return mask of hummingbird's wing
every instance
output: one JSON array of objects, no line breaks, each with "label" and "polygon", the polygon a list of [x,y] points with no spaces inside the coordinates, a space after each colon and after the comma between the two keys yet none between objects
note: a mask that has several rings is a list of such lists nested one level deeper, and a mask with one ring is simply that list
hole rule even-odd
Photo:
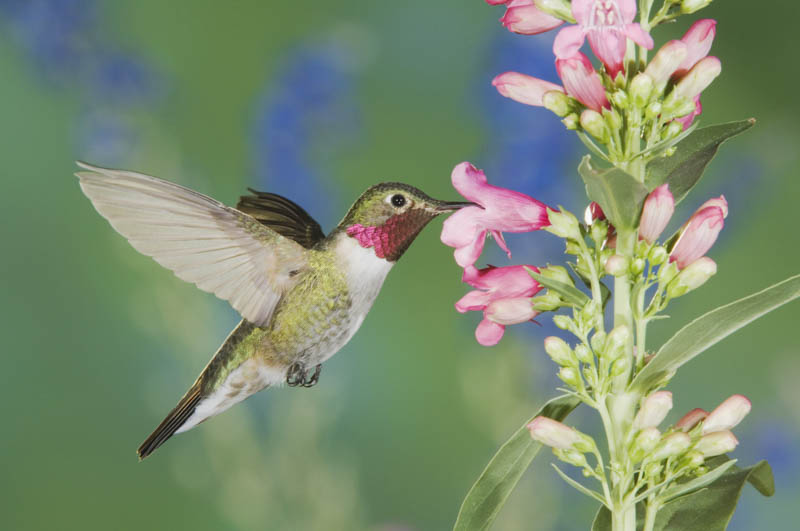
[{"label": "hummingbird's wing", "polygon": [[259,326],[267,325],[281,296],[296,283],[298,273],[307,267],[306,251],[301,245],[264,226],[248,215],[183,186],[139,173],[101,168],[78,162],[79,166],[89,171],[76,173],[83,191],[101,215],[140,252],[151,257],[182,279],[229,302],[245,319]]},{"label": "hummingbird's wing", "polygon": [[304,209],[292,201],[280,195],[265,192],[261,192],[248,188],[253,195],[241,196],[236,206],[237,209],[250,215],[261,223],[282,235],[295,241],[304,247],[309,249],[326,237],[318,222],[311,217]]}]

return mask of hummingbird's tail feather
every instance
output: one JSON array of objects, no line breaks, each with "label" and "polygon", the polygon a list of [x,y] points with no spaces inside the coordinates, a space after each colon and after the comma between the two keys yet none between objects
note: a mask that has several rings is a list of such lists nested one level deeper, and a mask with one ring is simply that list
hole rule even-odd
[{"label": "hummingbird's tail feather", "polygon": [[286,381],[288,365],[278,362],[270,363],[267,357],[257,354],[255,345],[260,330],[252,323],[242,320],[225,341],[189,390],[174,408],[148,438],[142,443],[137,452],[140,459],[144,459],[175,434],[189,430],[207,419],[220,413],[266,387],[272,385],[278,385]]},{"label": "hummingbird's tail feather", "polygon": [[145,459],[165,442],[181,428],[184,424],[194,413],[198,405],[203,398],[201,391],[201,383],[199,379],[189,390],[174,408],[159,425],[138,448],[137,453],[140,460]]}]

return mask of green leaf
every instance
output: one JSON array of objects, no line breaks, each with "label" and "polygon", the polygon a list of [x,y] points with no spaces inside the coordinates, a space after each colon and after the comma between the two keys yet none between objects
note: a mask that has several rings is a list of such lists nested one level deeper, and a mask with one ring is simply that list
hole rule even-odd
[{"label": "green leaf", "polygon": [[529,274],[540,284],[548,289],[552,290],[559,294],[563,299],[579,308],[583,308],[590,300],[588,296],[573,286],[557,281],[553,280],[535,272],[532,270],[528,269]]},{"label": "green leaf", "polygon": [[716,154],[721,144],[728,139],[745,131],[755,124],[755,118],[746,120],[715,125],[696,130],[677,145],[675,153],[669,157],[660,157],[653,160],[647,165],[645,183],[647,189],[651,191],[661,184],[668,183],[677,205],[699,181],[705,169]]},{"label": "green leaf", "polygon": [[649,192],[647,188],[635,178],[623,170],[618,168],[602,169],[594,168],[591,163],[591,158],[587,155],[580,164],[578,170],[584,181],[588,197],[599,204],[609,221],[618,229],[636,227],[640,216],[643,202]]},{"label": "green leaf", "polygon": [[711,311],[689,323],[681,329],[661,347],[654,357],[634,379],[629,388],[645,394],[650,388],[669,376],[679,367],[731,334],[758,318],[800,296],[800,275],[796,275],[764,290]]},{"label": "green leaf", "polygon": [[[700,529],[704,531],[725,531],[734,512],[745,483],[750,482],[763,496],[772,496],[774,492],[774,481],[770,466],[766,461],[762,461],[751,467],[743,469],[728,464],[728,457],[721,456],[708,461],[707,465],[714,469],[708,474],[713,474],[724,466],[724,472],[716,480],[706,487],[676,498],[672,501],[664,504],[657,514],[654,531],[671,531]],[[592,531],[611,531],[611,514],[605,507],[601,507],[596,515],[592,527]],[[644,521],[645,503],[639,503],[637,507],[637,529],[642,529]]]},{"label": "green leaf", "polygon": [[[499,449],[468,493],[461,507],[453,531],[469,531],[489,529],[506,500],[533,459],[543,446],[531,438],[526,426],[532,418],[512,435],[510,439]],[[569,394],[550,399],[534,417],[543,416],[561,421],[580,404],[580,400]]]}]

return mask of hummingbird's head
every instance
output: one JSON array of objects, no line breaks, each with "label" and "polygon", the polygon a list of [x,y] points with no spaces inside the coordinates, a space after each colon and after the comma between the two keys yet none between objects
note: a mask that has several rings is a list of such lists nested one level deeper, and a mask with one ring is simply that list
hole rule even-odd
[{"label": "hummingbird's head", "polygon": [[447,202],[433,199],[418,189],[401,183],[390,182],[372,186],[361,195],[347,213],[340,226],[348,236],[355,238],[362,247],[373,248],[377,257],[392,261],[398,260],[428,222],[437,216],[473,204],[466,202]]}]

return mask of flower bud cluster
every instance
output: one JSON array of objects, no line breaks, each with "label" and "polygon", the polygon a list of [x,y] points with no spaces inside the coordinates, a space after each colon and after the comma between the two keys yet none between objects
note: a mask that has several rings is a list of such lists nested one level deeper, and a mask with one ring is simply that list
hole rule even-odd
[{"label": "flower bud cluster", "polygon": [[[624,355],[626,346],[631,339],[631,335],[627,326],[618,326],[607,334],[602,331],[596,331],[588,342],[581,342],[573,348],[559,337],[551,336],[545,339],[544,344],[545,351],[556,364],[560,366],[558,377],[570,388],[580,395],[587,397],[591,394],[595,396],[602,396],[609,392],[613,378],[625,373],[630,369],[630,361]],[[578,314],[574,320],[560,314],[555,319],[557,326],[569,330],[579,337],[585,337],[589,334],[577,324],[582,317]],[[593,312],[591,303],[586,306]]]},{"label": "flower bud cluster", "polygon": [[675,479],[688,474],[701,475],[708,471],[704,466],[705,459],[727,453],[736,448],[738,442],[730,430],[740,423],[751,409],[751,402],[743,395],[733,395],[722,403],[710,414],[701,409],[695,409],[687,413],[673,426],[662,433],[658,428],[672,408],[672,394],[667,391],[656,391],[644,399],[631,427],[628,439],[628,450],[632,462],[641,466],[645,478],[651,482],[658,483]]}]

